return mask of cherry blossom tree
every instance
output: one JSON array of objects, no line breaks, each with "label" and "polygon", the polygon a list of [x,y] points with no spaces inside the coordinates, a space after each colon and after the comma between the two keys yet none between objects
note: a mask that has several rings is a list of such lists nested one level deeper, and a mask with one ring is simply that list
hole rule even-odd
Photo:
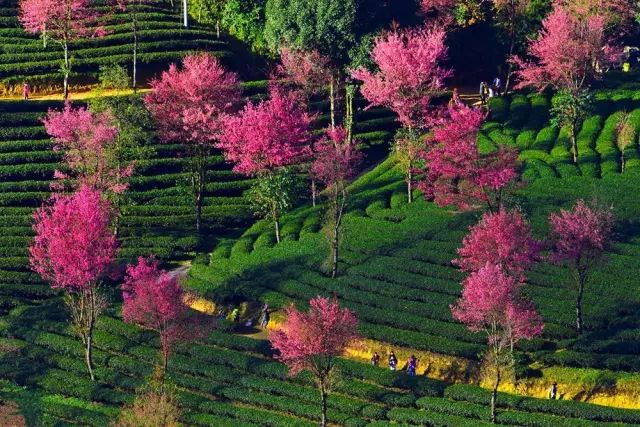
[{"label": "cherry blossom tree", "polygon": [[515,56],[512,61],[518,68],[516,75],[519,81],[515,88],[533,87],[541,91],[549,87],[559,91],[554,110],[560,125],[568,125],[571,137],[571,149],[574,163],[578,162],[577,134],[580,125],[588,111],[588,99],[589,85],[602,76],[601,70],[619,57],[619,50],[612,45],[606,34],[606,18],[598,14],[579,15],[557,2],[552,12],[543,22],[537,39],[530,42],[528,55],[533,59],[525,60]]},{"label": "cherry blossom tree", "polygon": [[117,236],[123,195],[129,185],[128,179],[133,175],[134,162],[127,160],[120,143],[117,122],[109,109],[99,113],[94,113],[83,107],[75,108],[68,102],[62,111],[50,110],[43,120],[47,132],[52,138],[54,151],[63,151],[63,171],[56,170],[53,177],[60,181],[52,184],[52,189],[63,191],[66,183],[71,182],[73,189],[85,185],[101,191],[111,200],[114,217],[114,231]]},{"label": "cherry blossom tree", "polygon": [[267,216],[274,221],[276,240],[280,242],[279,221],[281,210],[284,206],[290,206],[290,198],[287,193],[292,187],[287,175],[277,173],[284,167],[300,164],[308,159],[311,153],[310,145],[312,140],[311,127],[312,118],[306,111],[295,92],[288,92],[280,88],[272,87],[270,99],[256,103],[249,102],[238,115],[227,115],[224,120],[224,131],[220,138],[218,146],[223,152],[227,161],[235,163],[233,171],[250,176],[257,176],[258,180],[257,187],[263,189],[260,205],[268,206],[267,212],[272,213]]},{"label": "cherry blossom tree", "polygon": [[355,176],[357,169],[363,158],[363,154],[357,149],[357,141],[350,141],[344,128],[339,127],[326,130],[326,136],[316,143],[315,156],[311,171],[314,178],[325,185],[330,198],[328,207],[327,224],[328,235],[331,249],[330,261],[332,278],[336,277],[338,272],[339,250],[342,237],[344,213],[348,203],[348,193],[347,186],[349,181]]},{"label": "cherry blossom tree", "polygon": [[64,99],[68,99],[68,81],[71,70],[69,51],[70,42],[86,37],[93,36],[102,37],[105,30],[97,25],[99,16],[91,0],[19,0],[19,19],[26,32],[42,35],[45,45],[48,38],[61,45],[64,53],[62,71],[64,77],[63,88]]},{"label": "cherry blossom tree", "polygon": [[286,320],[280,329],[270,333],[269,337],[272,347],[279,353],[274,357],[289,366],[289,374],[293,376],[303,371],[308,370],[315,376],[321,397],[321,426],[327,426],[327,397],[331,388],[331,378],[335,368],[336,359],[345,353],[347,346],[359,338],[357,331],[358,322],[356,316],[350,310],[340,308],[336,299],[318,297],[309,300],[309,311],[305,313],[298,310],[292,306],[286,309]]},{"label": "cherry blossom tree", "polygon": [[604,18],[607,31],[610,33],[619,32],[611,35],[619,35],[625,33],[629,28],[637,12],[637,7],[632,0],[562,0],[560,3],[570,12],[574,15],[579,17],[592,16],[601,16]]},{"label": "cherry blossom tree", "polygon": [[203,334],[203,327],[198,322],[198,318],[189,316],[189,307],[191,296],[185,293],[177,275],[160,269],[158,261],[154,257],[147,258],[139,257],[137,265],[131,265],[127,267],[125,280],[122,286],[123,296],[122,316],[126,323],[135,323],[158,332],[161,346],[163,377],[166,376],[167,366],[170,355],[176,344],[189,341],[197,338]]},{"label": "cherry blossom tree", "polygon": [[491,404],[491,421],[496,423],[496,408],[497,392],[504,374],[513,364],[512,350],[514,344],[523,339],[531,339],[541,334],[543,329],[543,321],[536,311],[532,302],[523,297],[521,290],[523,284],[507,273],[498,265],[488,263],[467,277],[463,283],[462,297],[458,301],[456,305],[451,307],[453,317],[463,323],[472,331],[486,333],[488,342],[488,350],[485,356],[486,367],[493,373],[493,382]]},{"label": "cherry blossom tree", "polygon": [[160,136],[163,142],[177,142],[185,144],[190,159],[191,185],[195,201],[196,219],[196,228],[199,233],[202,227],[202,210],[207,180],[208,157],[219,138],[222,131],[222,119],[224,115],[234,111],[240,101],[241,91],[237,75],[224,69],[219,60],[209,54],[186,55],[183,60],[181,70],[174,64],[157,79],[151,82],[151,90],[145,97],[145,105],[156,119]]},{"label": "cherry blossom tree", "polygon": [[[333,68],[330,58],[322,55],[316,50],[305,51],[305,50],[283,47],[280,52],[280,59],[281,63],[276,70],[276,76],[302,91],[307,102],[311,96],[324,92],[328,89],[331,93],[332,78],[336,72]],[[335,113],[332,109],[332,123],[335,127]],[[335,98],[334,94],[330,94],[331,99]],[[332,104],[335,111],[335,99]]]},{"label": "cherry blossom tree", "polygon": [[463,270],[469,272],[477,271],[488,263],[500,266],[504,272],[521,281],[525,280],[525,273],[538,258],[541,244],[532,237],[531,227],[526,221],[521,212],[517,210],[509,211],[503,209],[496,213],[485,213],[478,224],[470,227],[470,232],[463,240],[463,246],[457,250],[459,258],[453,261],[457,265]]},{"label": "cherry blossom tree", "polygon": [[91,380],[95,379],[93,370],[92,351],[92,340],[96,319],[107,306],[107,299],[99,290],[100,284],[115,260],[117,245],[116,240],[110,228],[112,218],[110,205],[100,191],[84,185],[75,193],[70,195],[54,195],[50,205],[46,205],[35,211],[33,229],[36,235],[29,249],[31,268],[36,272],[54,288],[66,291],[65,301],[70,311],[72,321],[75,331],[83,341],[85,352],[85,360]]},{"label": "cherry blossom tree", "polygon": [[353,77],[362,81],[361,92],[371,105],[384,106],[394,111],[403,125],[412,128],[423,128],[427,121],[431,101],[434,96],[442,93],[444,81],[453,73],[441,64],[447,57],[447,48],[445,44],[446,32],[442,27],[436,27],[392,31],[375,38],[371,56],[379,71],[372,72],[364,68],[358,68],[351,73]]},{"label": "cherry blossom tree", "polygon": [[104,192],[117,194],[125,191],[128,187],[127,179],[133,174],[134,162],[116,163],[118,130],[115,119],[108,110],[95,114],[84,107],[75,108],[68,102],[62,111],[49,110],[48,114],[43,120],[47,132],[52,138],[54,143],[53,150],[64,152],[63,159],[65,172],[56,170],[55,177],[59,179],[69,179],[75,181],[75,187],[86,185]]},{"label": "cherry blossom tree", "polygon": [[585,286],[588,280],[590,271],[602,258],[605,251],[611,243],[614,218],[611,210],[588,206],[583,200],[578,200],[572,211],[561,210],[559,214],[552,213],[549,218],[552,235],[551,242],[553,250],[549,258],[554,262],[568,265],[572,270],[577,291],[575,308],[576,312],[576,329],[579,334],[583,332],[582,303]]},{"label": "cherry blossom tree", "polygon": [[427,198],[433,198],[436,203],[442,206],[453,205],[460,209],[472,209],[479,203],[486,203],[491,211],[501,210],[503,193],[507,187],[515,182],[518,176],[517,167],[517,152],[510,148],[500,146],[492,153],[480,154],[477,143],[478,132],[485,118],[485,113],[479,109],[462,105],[450,107],[446,116],[434,127],[432,135],[427,140],[427,148],[419,155],[425,163],[424,177],[418,183],[418,187],[422,190]]},{"label": "cherry blossom tree", "polygon": [[276,88],[271,90],[269,99],[258,103],[249,102],[238,115],[227,115],[224,119],[223,133],[217,146],[223,151],[227,161],[235,164],[233,170],[238,173],[253,176],[263,174],[280,167],[296,164],[306,159],[310,155],[311,129],[312,117],[306,112],[296,94]]}]

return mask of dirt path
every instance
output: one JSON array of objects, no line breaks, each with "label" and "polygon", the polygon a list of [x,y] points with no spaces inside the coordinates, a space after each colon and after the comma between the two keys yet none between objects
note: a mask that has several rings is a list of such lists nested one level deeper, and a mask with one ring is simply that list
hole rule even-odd
[{"label": "dirt path", "polygon": [[24,417],[20,414],[18,406],[12,402],[0,402],[0,426],[7,427],[26,427],[26,423]]},{"label": "dirt path", "polygon": [[[104,90],[95,88],[90,90],[74,92],[69,92],[69,100],[84,100],[98,97],[115,96],[129,95],[133,94],[133,90],[129,89],[123,90]],[[63,99],[62,93],[53,93],[55,94],[39,95],[30,95],[29,100],[32,101],[47,101],[51,100],[58,101],[62,101]],[[0,100],[13,101],[22,101],[22,95],[0,95]],[[148,92],[150,89],[139,89],[138,93]]]}]

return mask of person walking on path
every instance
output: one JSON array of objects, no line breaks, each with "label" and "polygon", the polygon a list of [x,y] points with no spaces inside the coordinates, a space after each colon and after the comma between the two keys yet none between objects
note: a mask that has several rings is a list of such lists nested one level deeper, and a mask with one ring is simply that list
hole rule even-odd
[{"label": "person walking on path", "polygon": [[394,352],[392,350],[391,353],[389,355],[388,361],[389,367],[391,371],[396,371],[397,369],[397,365],[398,361],[396,356]]},{"label": "person walking on path", "polygon": [[496,96],[501,96],[502,94],[502,82],[500,78],[501,77],[496,76],[493,81],[493,85],[494,91]]},{"label": "person walking on path", "polygon": [[481,105],[485,105],[487,100],[488,90],[488,89],[487,85],[485,81],[480,82],[479,94],[481,103]]},{"label": "person walking on path", "polygon": [[416,357],[413,355],[411,355],[408,361],[407,366],[407,372],[409,376],[414,376],[416,375],[417,361]]},{"label": "person walking on path", "polygon": [[371,358],[371,364],[376,367],[379,366],[380,359],[380,355],[376,352],[375,351]]},{"label": "person walking on path", "polygon": [[270,320],[269,307],[267,303],[265,303],[262,307],[261,309],[260,324],[263,329],[267,328],[268,324]]},{"label": "person walking on path", "polygon": [[231,315],[232,319],[236,326],[237,327],[239,326],[240,320],[240,313],[238,308],[237,307],[232,311]]},{"label": "person walking on path", "polygon": [[550,389],[549,394],[549,399],[554,400],[556,400],[557,396],[557,382],[554,381]]},{"label": "person walking on path", "polygon": [[23,85],[23,100],[25,100],[25,101],[29,99],[30,88],[28,83],[25,82]]}]

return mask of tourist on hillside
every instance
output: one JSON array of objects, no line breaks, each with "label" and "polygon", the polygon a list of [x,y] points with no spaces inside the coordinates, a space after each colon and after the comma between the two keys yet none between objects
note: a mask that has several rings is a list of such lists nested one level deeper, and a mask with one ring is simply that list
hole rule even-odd
[{"label": "tourist on hillside", "polygon": [[234,323],[235,321],[236,326],[238,326],[240,322],[240,312],[238,308],[237,307],[232,311],[231,316],[231,317]]},{"label": "tourist on hillside", "polygon": [[396,371],[397,369],[397,365],[398,361],[396,356],[394,352],[392,350],[391,353],[389,355],[388,361],[389,367],[391,371]]},{"label": "tourist on hillside", "polygon": [[486,102],[488,94],[488,87],[485,81],[482,81],[480,85],[479,93],[480,99],[482,105],[486,104]]},{"label": "tourist on hillside", "polygon": [[553,382],[549,392],[549,399],[554,400],[556,400],[557,396],[557,382]]},{"label": "tourist on hillside", "polygon": [[23,86],[23,100],[28,100],[29,98],[30,89],[29,84],[25,82]]},{"label": "tourist on hillside", "polygon": [[452,97],[450,101],[449,102],[449,106],[450,108],[453,106],[458,106],[462,105],[462,102],[460,97],[459,92],[457,88],[454,88],[452,93]]},{"label": "tourist on hillside", "polygon": [[502,82],[500,78],[501,77],[496,76],[493,81],[493,89],[495,93],[496,96],[501,96],[502,92]]},{"label": "tourist on hillside", "polygon": [[417,360],[415,356],[411,355],[408,361],[407,366],[407,372],[409,376],[415,376],[416,374]]},{"label": "tourist on hillside", "polygon": [[379,366],[380,359],[380,355],[376,352],[375,351],[371,358],[371,364],[376,367]]},{"label": "tourist on hillside", "polygon": [[269,307],[267,303],[265,303],[262,307],[261,309],[260,322],[261,327],[264,329],[267,327],[270,320]]}]

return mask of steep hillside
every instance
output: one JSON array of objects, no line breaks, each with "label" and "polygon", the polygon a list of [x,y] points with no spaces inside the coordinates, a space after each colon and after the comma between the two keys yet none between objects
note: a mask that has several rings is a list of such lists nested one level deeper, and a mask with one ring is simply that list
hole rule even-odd
[{"label": "steep hillside", "polygon": [[[468,226],[476,222],[479,215],[456,213],[439,208],[422,200],[408,206],[401,174],[390,159],[352,184],[353,199],[347,221],[341,277],[333,281],[322,274],[326,243],[320,231],[322,216],[319,208],[302,208],[288,215],[282,227],[285,242],[275,246],[271,224],[259,221],[238,239],[223,242],[212,252],[210,265],[196,265],[191,271],[191,286],[207,296],[224,301],[230,297],[263,300],[280,307],[292,301],[302,304],[312,296],[336,294],[344,304],[358,313],[365,336],[379,343],[473,360],[484,347],[482,334],[473,334],[452,319],[449,307],[459,295],[462,275],[451,263]],[[585,303],[588,334],[577,339],[574,330],[574,296],[569,270],[545,262],[539,263],[530,274],[527,290],[536,303],[546,322],[543,338],[521,345],[523,376],[543,374],[548,382],[563,374],[552,367],[593,368],[632,372],[638,371],[638,308],[640,239],[637,234],[640,209],[634,195],[639,176],[637,133],[633,145],[625,150],[626,168],[621,174],[621,156],[615,145],[612,129],[623,109],[631,110],[636,130],[640,130],[637,111],[639,104],[634,91],[604,91],[599,93],[596,112],[585,123],[580,133],[580,159],[578,167],[570,163],[565,130],[559,131],[548,123],[548,99],[539,94],[492,101],[493,121],[485,124],[481,137],[482,149],[491,150],[495,141],[520,148],[524,179],[529,185],[517,191],[509,204],[522,207],[540,238],[547,232],[546,220],[549,212],[571,206],[578,197],[613,204],[617,222],[617,242],[604,265],[594,273],[589,282]],[[461,380],[468,374],[463,367],[454,374]]]}]

